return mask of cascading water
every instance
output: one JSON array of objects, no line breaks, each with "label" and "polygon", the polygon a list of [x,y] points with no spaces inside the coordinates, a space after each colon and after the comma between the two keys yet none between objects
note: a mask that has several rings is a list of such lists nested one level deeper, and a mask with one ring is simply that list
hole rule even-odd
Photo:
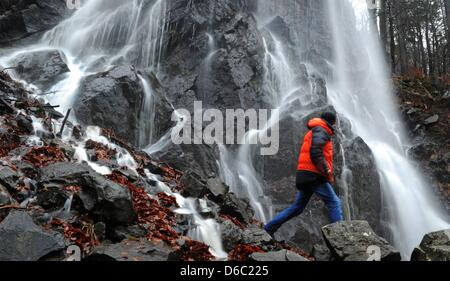
[{"label": "cascading water", "polygon": [[153,89],[149,83],[145,78],[140,75],[139,77],[143,86],[144,93],[144,97],[140,113],[139,120],[138,143],[139,147],[144,147],[150,144],[152,144],[153,140],[153,128],[152,124],[154,124],[155,114],[155,106]]},{"label": "cascading water", "polygon": [[450,224],[445,220],[432,199],[429,190],[420,173],[407,158],[406,151],[408,144],[399,114],[395,108],[393,95],[380,45],[375,35],[367,30],[357,30],[355,21],[354,10],[350,2],[328,0],[328,6],[330,22],[334,42],[333,46],[335,58],[334,78],[329,83],[329,96],[337,111],[343,113],[351,121],[354,132],[363,138],[373,152],[382,180],[383,195],[389,214],[389,224],[395,246],[401,251],[403,259],[408,259],[414,247],[418,245],[424,234],[432,231],[449,228]]},{"label": "cascading water", "polygon": [[98,64],[107,66],[115,63],[124,61],[135,65],[140,68],[150,67],[154,72],[158,71],[165,31],[165,18],[166,0],[135,0],[131,1],[111,0],[92,0],[87,2],[69,18],[44,35],[42,39],[43,44],[66,49],[71,54],[79,59],[83,60],[85,65],[94,64],[96,68]]}]

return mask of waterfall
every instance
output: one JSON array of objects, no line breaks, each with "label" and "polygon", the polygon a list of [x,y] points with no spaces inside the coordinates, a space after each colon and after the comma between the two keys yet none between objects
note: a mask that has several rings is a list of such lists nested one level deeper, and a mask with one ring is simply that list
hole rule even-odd
[{"label": "waterfall", "polygon": [[159,63],[163,49],[164,36],[167,26],[165,22],[166,0],[134,0],[130,1],[112,0],[89,0],[69,18],[64,21],[43,36],[42,43],[68,50],[69,53],[88,64],[109,66],[116,63],[125,62],[133,64],[140,68],[150,67],[155,73],[159,68]]},{"label": "waterfall", "polygon": [[153,124],[155,120],[155,107],[156,105],[154,101],[154,95],[153,90],[149,82],[143,77],[140,74],[139,77],[143,86],[144,93],[144,97],[140,113],[139,120],[138,143],[139,147],[144,147],[150,144],[152,144],[153,140]]},{"label": "waterfall", "polygon": [[414,165],[407,157],[408,140],[404,132],[401,119],[395,105],[392,90],[380,45],[375,34],[366,29],[356,30],[354,11],[350,1],[341,1],[327,0],[335,60],[334,77],[329,82],[329,97],[336,110],[344,114],[351,122],[354,133],[362,137],[373,152],[382,182],[383,199],[389,214],[389,225],[393,238],[393,243],[401,251],[403,259],[409,259],[414,247],[419,244],[424,234],[433,231],[449,228],[450,224],[444,218],[431,196],[430,188]]}]

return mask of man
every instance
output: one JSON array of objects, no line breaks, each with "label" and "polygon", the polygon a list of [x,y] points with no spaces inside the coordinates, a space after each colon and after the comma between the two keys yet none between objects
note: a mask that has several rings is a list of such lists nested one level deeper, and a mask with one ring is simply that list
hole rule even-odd
[{"label": "man", "polygon": [[291,206],[281,212],[271,221],[263,227],[271,236],[286,222],[296,216],[300,215],[303,211],[313,194],[318,195],[325,203],[329,212],[329,218],[332,223],[343,220],[341,205],[340,200],[335,193],[331,185],[333,182],[333,166],[332,162],[333,156],[333,149],[331,139],[334,133],[333,127],[336,122],[336,115],[331,112],[325,112],[318,118],[311,119],[308,123],[309,130],[304,138],[298,160],[296,179],[296,186],[298,190],[295,201]]}]

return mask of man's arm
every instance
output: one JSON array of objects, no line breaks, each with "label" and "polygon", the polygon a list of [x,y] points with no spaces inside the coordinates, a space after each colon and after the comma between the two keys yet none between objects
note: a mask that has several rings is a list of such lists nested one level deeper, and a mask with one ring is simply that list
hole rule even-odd
[{"label": "man's arm", "polygon": [[312,128],[312,142],[310,150],[310,157],[312,161],[319,171],[329,179],[332,175],[330,170],[325,160],[323,152],[323,148],[328,141],[330,141],[331,137],[329,135],[324,129],[319,127]]}]

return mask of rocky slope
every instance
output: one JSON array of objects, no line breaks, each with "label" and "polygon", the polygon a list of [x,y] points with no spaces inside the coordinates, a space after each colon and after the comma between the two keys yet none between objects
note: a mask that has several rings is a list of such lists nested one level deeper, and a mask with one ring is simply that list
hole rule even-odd
[{"label": "rocky slope", "polygon": [[[68,123],[65,128],[72,135],[62,139],[56,136],[53,125],[61,116],[52,115],[53,108],[41,103],[2,71],[0,79],[1,148],[0,192],[0,236],[4,242],[0,248],[0,260],[16,260],[63,259],[65,247],[73,243],[82,249],[83,257],[90,260],[114,259],[119,260],[214,260],[208,246],[185,236],[193,223],[191,215],[180,214],[174,211],[180,207],[176,199],[161,190],[161,185],[168,186],[172,191],[186,195],[195,195],[197,199],[206,202],[207,209],[203,209],[201,216],[214,218],[221,224],[225,249],[229,254],[229,259],[245,260],[253,252],[269,253],[287,249],[290,257],[295,258],[299,254],[308,257],[303,251],[275,241],[253,219],[247,203],[220,187],[221,183],[207,182],[202,193],[194,194],[182,182],[185,175],[163,163],[153,161],[147,154],[136,149],[107,130],[101,131],[101,135],[110,141],[106,144],[87,138],[85,129]],[[129,153],[137,165],[134,170],[119,163],[120,153]],[[87,151],[88,161],[77,159],[79,144]],[[103,175],[92,168],[97,165],[110,169]],[[42,121],[43,128],[36,129],[33,119]]]},{"label": "rocky slope", "polygon": [[406,122],[408,132],[411,138],[411,147],[409,151],[409,156],[416,160],[420,169],[424,171],[428,178],[436,195],[440,198],[448,213],[450,213],[450,114],[449,110],[450,102],[449,85],[441,85],[422,79],[408,79],[396,79],[395,84],[402,114]]}]

